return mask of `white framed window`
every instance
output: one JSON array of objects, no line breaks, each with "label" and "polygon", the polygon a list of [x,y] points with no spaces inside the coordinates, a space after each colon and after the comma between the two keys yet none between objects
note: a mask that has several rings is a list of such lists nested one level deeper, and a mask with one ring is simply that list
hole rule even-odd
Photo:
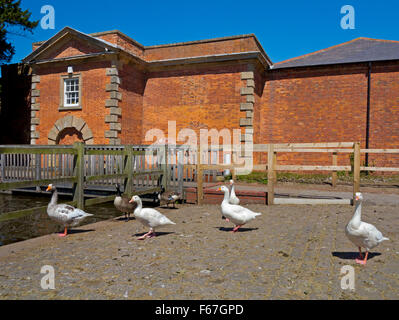
[{"label": "white framed window", "polygon": [[64,79],[64,106],[79,106],[79,78],[67,78],[69,79]]},{"label": "white framed window", "polygon": [[75,73],[73,74],[61,75],[60,90],[60,102],[59,109],[60,111],[69,110],[78,110],[82,109],[82,77],[80,73]]}]

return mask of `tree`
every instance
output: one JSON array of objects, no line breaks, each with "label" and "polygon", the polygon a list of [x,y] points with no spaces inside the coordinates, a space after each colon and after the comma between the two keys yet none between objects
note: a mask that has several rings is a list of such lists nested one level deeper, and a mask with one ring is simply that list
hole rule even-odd
[{"label": "tree", "polygon": [[33,33],[33,29],[37,26],[39,21],[30,21],[31,13],[27,10],[23,11],[20,6],[20,0],[17,1],[13,0],[0,0],[0,63],[5,63],[9,62],[12,58],[15,52],[15,48],[7,39],[7,34],[10,33],[13,28],[18,28],[24,32],[28,31]]}]

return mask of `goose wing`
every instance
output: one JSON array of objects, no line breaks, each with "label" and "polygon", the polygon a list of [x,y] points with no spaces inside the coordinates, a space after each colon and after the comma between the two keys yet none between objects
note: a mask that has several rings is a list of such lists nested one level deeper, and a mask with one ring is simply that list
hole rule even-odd
[{"label": "goose wing", "polygon": [[158,211],[154,209],[150,208],[145,208],[141,210],[139,218],[146,220],[151,227],[155,227],[161,225],[172,224],[176,224],[173,222],[165,216]]},{"label": "goose wing", "polygon": [[362,222],[360,228],[358,228],[362,230],[362,234],[365,234],[365,239],[364,241],[370,249],[385,239],[381,232],[373,225],[365,222]]},{"label": "goose wing", "polygon": [[371,249],[378,245],[381,241],[387,240],[377,228],[373,225],[365,222],[361,222],[359,227],[355,228],[349,223],[347,226],[346,230],[349,237],[356,245],[366,247],[367,249]]},{"label": "goose wing", "polygon": [[222,204],[222,213],[229,218],[234,221],[236,221],[242,223],[246,222],[253,219],[254,218],[259,215],[261,215],[261,213],[257,213],[239,205],[227,204]]},{"label": "goose wing", "polygon": [[81,210],[69,205],[65,204],[60,204],[54,207],[54,216],[59,220],[65,223],[70,223],[77,220],[80,220],[88,216],[90,216],[93,214],[89,214]]}]

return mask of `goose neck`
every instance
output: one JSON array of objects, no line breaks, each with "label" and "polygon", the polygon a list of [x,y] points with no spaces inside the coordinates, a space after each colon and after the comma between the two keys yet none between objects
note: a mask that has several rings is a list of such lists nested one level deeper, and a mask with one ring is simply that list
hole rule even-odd
[{"label": "goose neck", "polygon": [[119,186],[116,187],[117,191],[117,196],[121,197],[122,194],[120,190]]},{"label": "goose neck", "polygon": [[142,207],[142,203],[141,199],[138,199],[136,203],[137,203],[137,206],[135,210],[133,211],[136,213],[141,211]]},{"label": "goose neck", "polygon": [[58,199],[58,194],[57,189],[54,189],[53,193],[52,194],[51,200],[49,204],[49,206],[53,206],[57,205]]},{"label": "goose neck", "polygon": [[229,192],[230,191],[226,190],[224,192],[224,198],[223,202],[226,202],[224,201],[228,202],[229,200]]},{"label": "goose neck", "polygon": [[358,201],[356,204],[355,210],[354,214],[352,218],[352,223],[356,225],[359,224],[360,224],[361,218],[361,211],[362,205],[361,201]]}]

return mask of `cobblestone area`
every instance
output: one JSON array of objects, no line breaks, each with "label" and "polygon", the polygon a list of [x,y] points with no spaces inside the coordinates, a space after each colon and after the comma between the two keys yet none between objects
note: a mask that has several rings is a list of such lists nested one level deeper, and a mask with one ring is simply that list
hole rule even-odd
[{"label": "cobblestone area", "polygon": [[[357,265],[354,260],[358,249],[345,237],[344,228],[353,213],[353,207],[329,205],[278,205],[269,207],[261,205],[251,205],[247,207],[264,214],[234,234],[230,232],[232,225],[221,219],[220,206],[216,205],[195,206],[191,205],[178,205],[178,209],[159,208],[162,212],[178,224],[162,229],[159,236],[142,241],[136,240],[137,236],[147,231],[136,219],[126,222],[118,218],[80,227],[63,239],[54,234],[0,247],[0,299],[399,299],[399,249],[396,245],[399,227],[398,206],[367,204],[363,205],[363,220],[374,224],[390,239],[374,249],[366,266]],[[355,291],[341,290],[341,268],[345,265],[352,265],[355,271]],[[40,271],[43,265],[52,265],[55,270],[55,289],[43,290],[40,285],[43,275]]]}]

